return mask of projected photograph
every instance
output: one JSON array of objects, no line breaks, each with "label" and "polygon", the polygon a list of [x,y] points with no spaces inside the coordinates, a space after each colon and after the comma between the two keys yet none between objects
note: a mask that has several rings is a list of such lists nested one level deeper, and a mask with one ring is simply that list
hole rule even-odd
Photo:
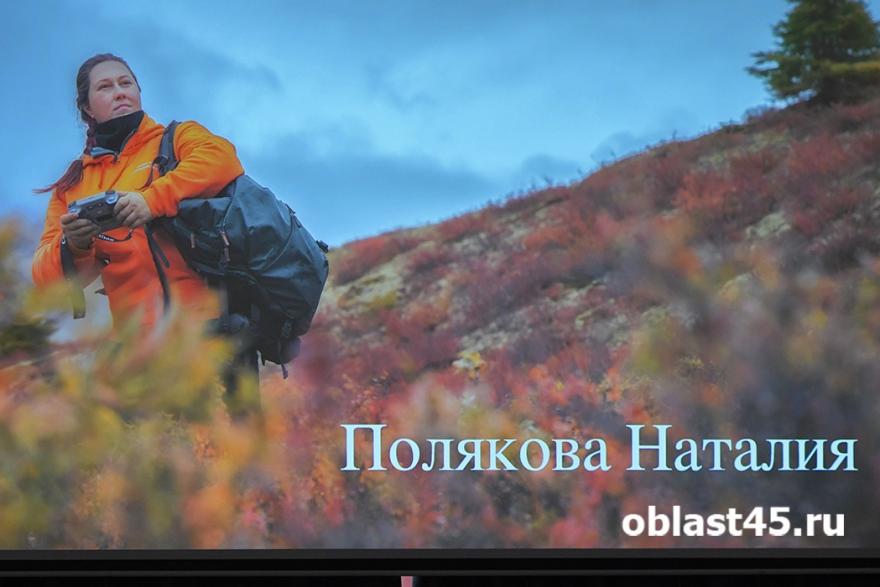
[{"label": "projected photograph", "polygon": [[497,549],[868,548],[880,546],[880,28],[880,0],[616,1],[165,1],[147,3],[42,0],[6,5],[4,35],[0,218],[0,549]]}]

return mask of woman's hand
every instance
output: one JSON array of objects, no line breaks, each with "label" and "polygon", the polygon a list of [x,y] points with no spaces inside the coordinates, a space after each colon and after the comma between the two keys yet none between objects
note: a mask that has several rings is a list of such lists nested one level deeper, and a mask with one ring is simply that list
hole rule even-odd
[{"label": "woman's hand", "polygon": [[114,216],[125,226],[133,229],[143,225],[153,219],[152,214],[143,196],[140,192],[120,192],[120,196],[118,201],[114,207]]},{"label": "woman's hand", "polygon": [[95,236],[99,233],[99,229],[98,225],[87,219],[81,219],[75,214],[66,213],[61,215],[60,220],[62,230],[67,242],[75,248],[82,250],[86,250],[90,247]]}]

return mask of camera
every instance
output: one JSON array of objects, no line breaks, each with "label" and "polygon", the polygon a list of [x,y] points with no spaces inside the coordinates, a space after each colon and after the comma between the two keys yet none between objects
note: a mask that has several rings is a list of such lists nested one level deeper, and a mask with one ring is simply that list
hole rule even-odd
[{"label": "camera", "polygon": [[87,219],[95,223],[102,232],[122,226],[113,213],[113,209],[119,198],[117,192],[113,190],[109,190],[76,201],[69,205],[68,212],[73,214],[77,214],[79,218]]}]

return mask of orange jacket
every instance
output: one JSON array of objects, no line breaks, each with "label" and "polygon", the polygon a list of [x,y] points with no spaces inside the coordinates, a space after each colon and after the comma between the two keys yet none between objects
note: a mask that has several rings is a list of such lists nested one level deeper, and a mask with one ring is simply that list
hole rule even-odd
[{"label": "orange jacket", "polygon": [[[72,202],[109,189],[141,192],[154,217],[175,215],[180,199],[212,196],[244,172],[233,145],[194,122],[181,122],[174,135],[174,151],[179,163],[174,170],[159,178],[153,169],[153,182],[144,189],[165,128],[145,115],[139,127],[124,145],[120,154],[83,155],[83,176],[80,182],[64,193],[53,192],[48,208],[44,230],[33,260],[32,273],[35,284],[39,287],[64,279],[61,261],[61,237],[60,217]],[[136,229],[130,240],[113,242],[97,239],[89,250],[81,251],[71,248],[78,274],[86,284],[101,276],[115,326],[142,310],[141,324],[148,327],[154,324],[162,314],[163,301],[161,285],[143,227]],[[157,230],[155,236],[170,264],[165,270],[173,303],[181,304],[195,316],[206,319],[217,313],[216,300],[210,295],[202,280],[185,262],[171,239]],[[108,237],[124,239],[130,230],[125,226],[105,232]]]}]

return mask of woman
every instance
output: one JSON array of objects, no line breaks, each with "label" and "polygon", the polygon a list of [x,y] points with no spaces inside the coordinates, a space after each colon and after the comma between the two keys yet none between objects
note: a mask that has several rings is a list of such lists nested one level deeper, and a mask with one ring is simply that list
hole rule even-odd
[{"label": "woman", "polygon": [[[63,176],[50,186],[37,192],[52,192],[43,233],[32,266],[33,279],[38,288],[63,279],[62,250],[67,248],[78,276],[86,284],[101,276],[115,327],[130,319],[138,319],[143,327],[152,328],[162,315],[165,303],[162,286],[148,241],[145,224],[158,217],[176,215],[179,201],[185,198],[213,196],[243,172],[233,145],[194,122],[181,123],[174,134],[174,149],[179,166],[162,177],[157,177],[153,162],[157,155],[164,128],[144,113],[141,107],[141,90],[136,77],[123,59],[110,54],[99,54],[85,61],[79,69],[76,80],[78,111],[87,128],[85,148],[81,157],[73,161]],[[171,303],[184,307],[188,315],[207,320],[219,314],[215,296],[209,295],[203,280],[186,263],[169,237],[157,231],[154,236],[168,262],[165,274]],[[101,233],[95,223],[68,213],[68,206],[78,200],[111,189],[121,195],[112,212],[123,226]],[[257,364],[255,355],[248,363]]]}]

